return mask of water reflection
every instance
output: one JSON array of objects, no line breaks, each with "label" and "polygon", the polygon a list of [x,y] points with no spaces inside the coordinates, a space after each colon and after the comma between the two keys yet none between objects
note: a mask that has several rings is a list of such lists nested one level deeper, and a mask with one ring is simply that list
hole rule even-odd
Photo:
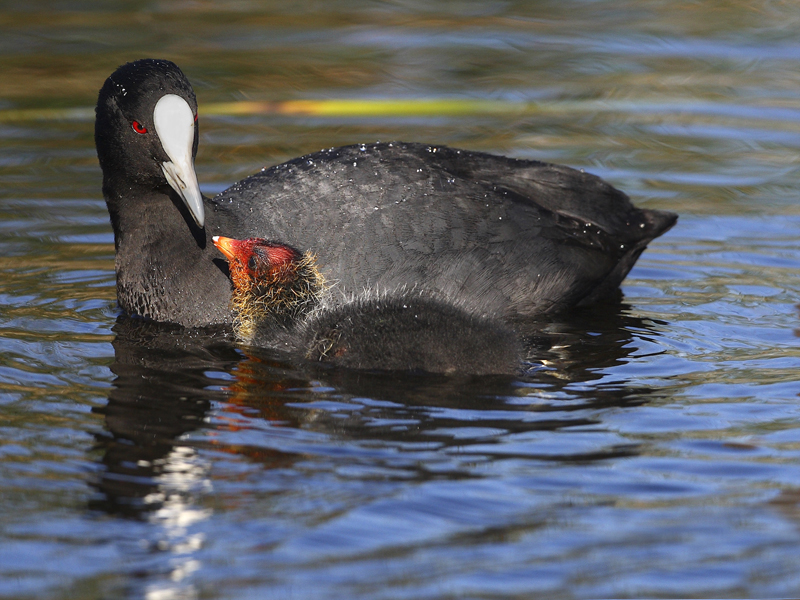
[{"label": "water reflection", "polygon": [[223,332],[187,332],[175,327],[120,316],[114,330],[116,337],[114,343],[115,361],[111,368],[116,377],[107,406],[94,410],[104,415],[107,432],[97,435],[97,447],[102,450],[105,470],[97,486],[102,495],[91,506],[109,513],[135,517],[160,509],[167,498],[155,491],[159,486],[159,479],[181,470],[178,464],[186,459],[186,452],[177,452],[182,436],[201,427],[213,399],[223,399],[222,394],[206,389],[216,382],[206,374],[210,371],[229,372],[241,357],[226,341]]},{"label": "water reflection", "polygon": [[96,435],[96,450],[100,449],[103,468],[94,484],[98,493],[90,503],[90,509],[147,522],[155,526],[154,532],[137,542],[144,554],[159,553],[167,558],[167,565],[154,565],[151,573],[138,575],[146,581],[140,595],[146,598],[180,598],[198,596],[189,578],[201,565],[194,555],[203,545],[206,536],[195,527],[212,515],[211,509],[203,507],[198,500],[213,490],[210,475],[211,463],[192,442],[184,443],[183,437],[202,428],[213,401],[224,399],[224,392],[214,390],[209,373],[231,371],[241,357],[226,341],[225,332],[187,332],[175,327],[120,316],[115,327],[115,361],[111,368],[116,377],[107,405],[94,410],[104,415],[106,430]]},{"label": "water reflection", "polygon": [[[115,381],[106,406],[96,410],[105,416],[106,431],[97,435],[97,447],[102,453],[103,472],[96,484],[98,495],[92,502],[92,509],[135,518],[153,518],[180,499],[204,492],[210,485],[198,451],[207,448],[244,457],[267,468],[290,467],[298,455],[308,453],[274,433],[278,430],[315,432],[324,436],[313,441],[319,450],[329,438],[345,438],[350,442],[410,445],[423,443],[442,452],[453,446],[466,453],[470,445],[479,444],[483,455],[509,456],[485,450],[488,431],[496,443],[519,433],[599,426],[598,409],[639,405],[648,401],[654,390],[623,380],[604,381],[605,370],[626,361],[636,347],[634,336],[658,336],[652,323],[628,315],[624,304],[618,303],[578,312],[566,320],[539,323],[540,333],[527,339],[530,359],[521,375],[481,377],[347,371],[316,366],[288,364],[281,355],[255,349],[237,350],[224,331],[193,331],[121,317],[115,328]],[[625,444],[544,455],[547,460],[593,460],[635,452],[635,448]],[[185,441],[188,434],[203,430],[202,441]]]},{"label": "water reflection", "polygon": [[[235,347],[225,331],[191,331],[120,316],[115,327],[115,380],[105,407],[94,409],[104,416],[105,430],[95,435],[102,468],[93,484],[96,493],[89,506],[91,510],[148,524],[150,532],[136,542],[147,556],[154,552],[165,559],[136,577],[145,598],[196,596],[191,574],[201,567],[199,555],[206,543],[205,529],[215,511],[235,510],[247,497],[224,491],[239,476],[230,465],[256,467],[258,481],[281,492],[298,493],[291,481],[305,481],[309,465],[377,486],[390,482],[479,479],[486,477],[478,465],[501,460],[548,461],[582,464],[639,454],[638,446],[613,433],[601,434],[603,408],[641,405],[653,397],[653,390],[622,380],[604,381],[605,370],[629,359],[637,335],[657,335],[651,323],[628,316],[622,303],[576,314],[569,320],[540,323],[541,333],[529,339],[530,361],[523,375],[481,377],[347,371],[304,364],[290,364],[279,354]],[[335,509],[337,490],[329,489],[331,505],[318,507],[322,514]],[[559,441],[548,433],[562,431]],[[327,498],[325,488],[316,492]]]},{"label": "water reflection", "polygon": [[[508,458],[516,455],[506,447],[507,439],[537,432],[602,426],[597,411],[610,407],[636,406],[647,402],[654,390],[619,379],[600,383],[606,369],[625,361],[634,349],[634,332],[656,334],[651,323],[624,314],[624,305],[612,305],[577,313],[566,320],[541,323],[541,334],[528,338],[529,366],[520,376],[448,376],[428,374],[374,373],[306,366],[302,373],[306,383],[298,388],[298,381],[280,381],[282,365],[275,354],[250,349],[237,369],[237,383],[230,389],[235,392],[228,403],[252,415],[291,427],[303,427],[368,443],[392,444],[412,448],[419,443],[445,453],[456,448],[461,456],[468,455],[473,444],[482,458]],[[578,447],[556,453],[538,454],[534,448],[525,451],[526,458],[568,461],[586,461],[635,453],[635,446],[619,442],[600,448]],[[429,477],[421,462],[416,477]],[[488,439],[496,448],[485,447]]]}]

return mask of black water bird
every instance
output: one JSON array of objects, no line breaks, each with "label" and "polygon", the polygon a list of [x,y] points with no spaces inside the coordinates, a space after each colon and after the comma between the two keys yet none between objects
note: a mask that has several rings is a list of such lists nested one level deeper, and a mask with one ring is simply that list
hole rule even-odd
[{"label": "black water bird", "polygon": [[596,176],[562,166],[416,143],[376,143],[323,150],[259,172],[235,184],[211,200],[201,195],[193,166],[198,144],[197,102],[190,83],[178,67],[169,61],[146,59],[123,65],[108,78],[98,96],[95,135],[105,195],[115,236],[117,295],[120,307],[129,314],[189,326],[232,323],[229,279],[210,240],[214,235],[279,239],[294,247],[314,249],[321,271],[344,292],[420,286],[439,298],[467,307],[471,313],[488,315],[510,322],[591,303],[614,292],[649,242],[669,229],[678,217],[670,212],[634,208],[627,196]]}]

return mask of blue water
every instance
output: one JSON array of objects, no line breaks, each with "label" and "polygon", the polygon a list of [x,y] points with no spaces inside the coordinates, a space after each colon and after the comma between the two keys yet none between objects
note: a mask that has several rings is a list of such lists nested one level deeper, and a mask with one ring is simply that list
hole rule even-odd
[{"label": "blue water", "polygon": [[[524,2],[464,2],[139,3],[29,2],[0,12],[0,519],[0,596],[12,598],[213,598],[788,597],[800,595],[800,203],[800,78],[798,74],[800,7],[790,3]],[[394,139],[431,142],[563,163],[599,174],[630,194],[638,205],[680,212],[677,227],[651,245],[624,284],[621,302],[543,322],[537,355],[524,377],[457,378],[317,370],[237,347],[223,337],[131,321],[115,308],[113,245],[94,149],[91,110],[102,82],[118,64],[144,56],[168,57],[181,65],[195,86],[200,104],[201,140],[197,169],[208,195],[266,165],[332,145]],[[325,99],[494,99],[529,107],[511,113],[377,117],[276,115],[204,116],[213,102]],[[67,119],[52,110],[80,108]]]}]

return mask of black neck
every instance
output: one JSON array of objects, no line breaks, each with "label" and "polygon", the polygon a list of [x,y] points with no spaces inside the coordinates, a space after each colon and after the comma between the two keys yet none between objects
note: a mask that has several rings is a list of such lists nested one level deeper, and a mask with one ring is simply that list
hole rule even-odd
[{"label": "black neck", "polygon": [[[137,189],[131,186],[121,187],[107,181],[104,190],[114,231],[116,251],[117,292],[119,304],[127,313],[161,321],[174,322],[188,327],[231,322],[232,318],[228,306],[230,287],[226,273],[213,261],[216,256],[206,230],[196,226],[183,203],[172,190]],[[122,203],[126,205],[124,210],[119,210]]]}]

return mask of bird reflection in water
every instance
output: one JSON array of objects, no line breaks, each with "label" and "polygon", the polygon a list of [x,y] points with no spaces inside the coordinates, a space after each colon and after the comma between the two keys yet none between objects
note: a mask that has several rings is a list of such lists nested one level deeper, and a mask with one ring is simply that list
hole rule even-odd
[{"label": "bird reflection in water", "polygon": [[[204,431],[186,446],[195,449],[214,443],[214,431],[249,427],[255,417],[279,427],[324,429],[325,416],[303,408],[303,404],[334,396],[339,402],[358,396],[393,403],[383,411],[409,413],[421,419],[428,407],[467,407],[477,410],[513,406],[523,411],[573,413],[577,419],[584,409],[618,405],[629,406],[646,402],[652,391],[620,380],[608,385],[580,386],[603,377],[602,370],[627,361],[634,335],[654,337],[659,334],[652,323],[626,315],[622,304],[576,312],[567,320],[553,320],[540,324],[541,336],[528,339],[528,352],[538,358],[523,376],[487,376],[483,377],[371,372],[288,364],[279,352],[236,348],[226,331],[196,331],[124,317],[116,324],[115,361],[111,370],[117,375],[106,406],[97,410],[104,415],[107,431],[97,434],[97,447],[102,451],[104,470],[97,484],[100,494],[91,507],[113,514],[138,518],[163,504],[155,479],[169,471],[167,460],[190,432]],[[287,458],[274,449],[265,454],[261,448],[252,458],[268,464],[284,464]],[[372,426],[362,430],[355,423],[344,431],[354,438],[373,438],[379,433]],[[430,413],[419,427],[432,429],[441,426]],[[575,419],[565,418],[563,422],[549,422],[547,428],[576,425]],[[252,453],[253,449],[235,445],[224,450],[240,454]],[[525,420],[523,428],[542,428],[545,423]],[[341,419],[335,418],[337,435],[343,432]],[[510,420],[503,427],[516,428]],[[186,461],[187,451],[178,454]]]},{"label": "bird reflection in water", "polygon": [[[469,457],[472,444],[475,455],[487,460],[506,460],[512,456],[487,449],[485,438],[454,435],[453,430],[483,428],[511,434],[598,425],[597,408],[640,405],[652,398],[652,390],[621,381],[598,383],[607,368],[624,363],[636,346],[634,337],[657,337],[658,325],[626,315],[624,305],[616,304],[575,313],[567,320],[538,323],[539,336],[527,338],[531,362],[521,376],[498,375],[482,376],[359,371],[290,363],[279,352],[237,347],[228,331],[185,329],[121,316],[116,326],[114,380],[106,406],[95,410],[105,418],[105,429],[95,435],[101,468],[92,484],[96,490],[89,509],[157,525],[151,537],[141,542],[147,549],[168,552],[176,558],[172,573],[154,575],[154,587],[176,585],[198,566],[195,555],[205,542],[198,530],[213,513],[205,497],[214,494],[214,507],[223,510],[242,501],[242,493],[226,495],[213,487],[239,475],[226,472],[224,455],[264,470],[292,470],[298,462],[330,455],[331,439],[359,445],[433,444],[439,454],[456,447],[461,456]],[[560,456],[527,454],[521,458],[569,461],[591,461],[638,453],[634,445],[618,445],[590,451],[566,448]],[[424,461],[417,461],[410,479],[432,477]],[[435,473],[437,477],[461,477],[445,471]],[[333,407],[347,405],[346,412]]]}]

